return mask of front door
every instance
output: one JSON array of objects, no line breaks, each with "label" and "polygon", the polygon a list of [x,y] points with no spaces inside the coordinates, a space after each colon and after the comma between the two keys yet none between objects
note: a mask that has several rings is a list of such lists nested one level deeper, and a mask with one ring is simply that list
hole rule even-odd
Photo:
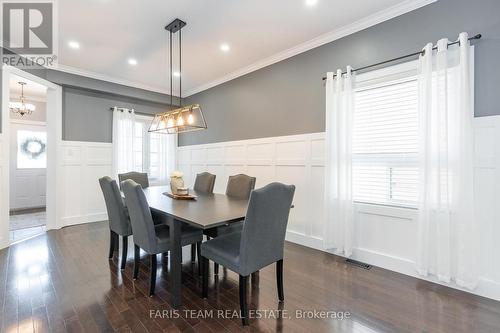
[{"label": "front door", "polygon": [[41,124],[12,122],[10,130],[10,210],[16,210],[30,208],[46,207],[46,189],[47,139],[46,125],[42,123]]}]

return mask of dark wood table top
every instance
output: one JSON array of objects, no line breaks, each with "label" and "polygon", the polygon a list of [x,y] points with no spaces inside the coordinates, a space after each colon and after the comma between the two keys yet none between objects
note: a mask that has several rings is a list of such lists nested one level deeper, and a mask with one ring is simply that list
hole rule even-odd
[{"label": "dark wood table top", "polygon": [[244,219],[246,215],[248,204],[248,200],[240,200],[229,197],[223,194],[203,194],[190,190],[190,194],[193,194],[197,196],[196,200],[177,200],[169,197],[163,192],[170,192],[170,186],[151,186],[143,190],[151,209],[169,216],[199,228],[208,229]]}]

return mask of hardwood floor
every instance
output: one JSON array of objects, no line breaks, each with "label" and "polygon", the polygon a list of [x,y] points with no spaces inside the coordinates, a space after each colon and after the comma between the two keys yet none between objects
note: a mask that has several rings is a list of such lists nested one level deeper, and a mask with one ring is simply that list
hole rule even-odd
[{"label": "hardwood floor", "polygon": [[[287,318],[272,318],[277,312],[268,312],[268,318],[250,318],[250,327],[243,328],[234,312],[239,310],[238,295],[238,275],[221,268],[218,280],[210,276],[208,299],[200,299],[201,283],[196,265],[191,264],[190,247],[184,247],[183,280],[183,307],[176,313],[169,304],[169,284],[168,261],[159,255],[156,293],[155,297],[148,297],[148,261],[144,258],[137,282],[133,280],[133,250],[129,251],[126,269],[121,272],[118,251],[113,260],[108,260],[109,231],[105,222],[75,226],[48,232],[0,251],[1,311],[0,326],[3,332],[162,332],[236,332],[240,331],[259,332],[494,332],[500,332],[500,303],[374,267],[369,271],[345,264],[340,258],[290,243],[286,243],[284,265],[284,303],[279,304],[277,300],[275,265],[265,268],[251,283],[248,297],[250,310],[283,310]],[[295,310],[344,311],[351,313],[349,319],[297,319]],[[216,315],[225,309],[232,318],[224,319]]]}]

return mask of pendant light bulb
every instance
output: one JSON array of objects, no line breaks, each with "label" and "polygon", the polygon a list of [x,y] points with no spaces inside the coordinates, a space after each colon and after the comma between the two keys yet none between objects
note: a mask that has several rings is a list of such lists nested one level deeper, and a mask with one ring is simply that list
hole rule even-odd
[{"label": "pendant light bulb", "polygon": [[192,113],[191,111],[187,119],[188,124],[191,125],[194,123],[194,117]]},{"label": "pendant light bulb", "polygon": [[161,129],[165,129],[166,127],[166,122],[163,116],[160,121],[159,128]]},{"label": "pendant light bulb", "polygon": [[184,126],[184,120],[182,116],[182,114],[179,114],[177,121],[177,126]]},{"label": "pendant light bulb", "polygon": [[170,116],[167,122],[167,128],[175,127],[174,126],[174,122],[172,118]]}]

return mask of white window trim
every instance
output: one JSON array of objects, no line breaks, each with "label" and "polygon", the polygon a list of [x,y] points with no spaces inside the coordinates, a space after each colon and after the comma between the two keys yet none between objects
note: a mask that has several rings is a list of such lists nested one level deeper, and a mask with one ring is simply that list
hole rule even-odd
[{"label": "white window trim", "polygon": [[356,87],[355,91],[361,90],[368,87],[376,87],[377,83],[383,84],[388,81],[405,80],[409,80],[409,78],[414,77],[418,74],[418,59],[413,61],[407,62],[360,74],[355,76]]}]

